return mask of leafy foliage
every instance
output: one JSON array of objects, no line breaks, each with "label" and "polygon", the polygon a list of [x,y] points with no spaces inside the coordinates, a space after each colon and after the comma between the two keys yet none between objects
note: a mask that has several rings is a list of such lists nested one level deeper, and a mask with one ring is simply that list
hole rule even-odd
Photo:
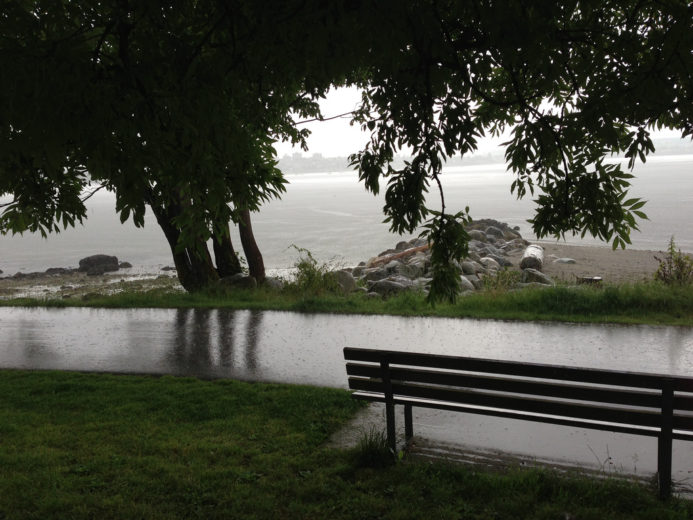
[{"label": "leafy foliage", "polygon": [[655,256],[659,263],[658,268],[654,276],[655,280],[660,281],[669,285],[690,285],[693,281],[693,260],[689,255],[682,253],[680,249],[676,249],[673,235],[670,239],[668,249],[666,255],[662,258]]},{"label": "leafy foliage", "polygon": [[292,248],[296,250],[299,254],[299,259],[294,265],[296,272],[291,286],[304,294],[309,294],[312,296],[320,295],[326,293],[335,293],[340,292],[341,288],[336,278],[329,265],[325,263],[319,264],[310,251],[292,244]]}]

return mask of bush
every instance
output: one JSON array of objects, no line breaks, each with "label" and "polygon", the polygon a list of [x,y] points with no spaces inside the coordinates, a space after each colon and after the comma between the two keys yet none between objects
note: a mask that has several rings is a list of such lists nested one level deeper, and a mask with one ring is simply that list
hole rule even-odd
[{"label": "bush", "polygon": [[319,264],[310,251],[292,244],[291,246],[300,254],[298,261],[294,265],[296,270],[295,277],[290,286],[304,293],[309,293],[315,295],[326,293],[336,293],[341,291],[341,287],[338,282],[336,277],[331,270],[329,265],[325,263]]},{"label": "bush", "polygon": [[655,256],[655,259],[659,262],[659,266],[654,276],[655,280],[660,281],[669,285],[690,285],[693,281],[693,260],[686,254],[682,253],[680,249],[677,249],[674,240],[673,236],[670,238],[668,250],[663,258]]},{"label": "bush", "polygon": [[503,268],[492,274],[490,274],[483,277],[483,283],[484,289],[489,290],[506,291],[515,287],[521,280],[522,272],[515,270],[511,270],[507,268]]}]

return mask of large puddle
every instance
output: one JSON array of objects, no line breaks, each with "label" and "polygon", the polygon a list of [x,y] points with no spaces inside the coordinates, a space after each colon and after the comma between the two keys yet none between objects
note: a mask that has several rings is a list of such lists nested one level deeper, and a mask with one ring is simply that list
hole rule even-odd
[{"label": "large puddle", "polygon": [[[0,367],[167,374],[220,377],[341,387],[347,386],[342,351],[344,346],[464,355],[555,364],[686,375],[693,375],[693,328],[507,322],[486,320],[299,314],[283,312],[182,309],[54,309],[0,308]],[[465,415],[415,410],[415,433],[438,443],[452,443],[525,454],[538,459],[562,459],[610,472],[649,474],[656,471],[656,439]],[[674,479],[685,485],[693,476],[693,444],[674,441]]]}]

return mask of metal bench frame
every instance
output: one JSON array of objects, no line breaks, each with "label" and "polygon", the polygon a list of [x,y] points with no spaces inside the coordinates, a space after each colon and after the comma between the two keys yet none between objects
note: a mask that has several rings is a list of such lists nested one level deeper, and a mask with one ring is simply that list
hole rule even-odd
[{"label": "metal bench frame", "polygon": [[395,405],[404,405],[405,438],[408,443],[413,435],[412,407],[420,407],[463,412],[654,437],[658,437],[658,480],[660,497],[665,498],[671,495],[672,444],[674,439],[693,441],[693,378],[657,374],[628,372],[462,357],[353,348],[344,348],[349,385],[354,398],[385,403],[388,445],[396,452]]}]

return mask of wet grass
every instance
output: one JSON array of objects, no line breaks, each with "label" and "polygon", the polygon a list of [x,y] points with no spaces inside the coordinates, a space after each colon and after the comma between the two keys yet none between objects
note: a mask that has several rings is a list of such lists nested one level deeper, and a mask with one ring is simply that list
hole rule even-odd
[{"label": "wet grass", "polygon": [[660,503],[653,490],[623,480],[566,478],[547,471],[511,469],[503,473],[482,471],[477,468],[409,460],[381,468],[368,467],[355,452],[327,448],[324,441],[360,407],[345,391],[300,386],[247,383],[226,380],[206,381],[188,378],[124,376],[0,370],[0,519],[79,519],[302,518],[319,519],[410,518],[529,519],[685,519],[693,517],[693,502],[677,499]]},{"label": "wet grass", "polygon": [[275,291],[265,288],[254,290],[238,290],[227,293],[216,292],[191,294],[161,290],[122,293],[110,296],[93,296],[84,300],[19,299],[0,301],[0,305],[65,307],[72,306],[104,307],[108,308],[149,307],[182,308],[186,307],[276,310],[319,313],[389,314],[393,315],[486,318],[533,321],[537,320],[606,323],[680,325],[693,326],[693,288],[686,286],[669,286],[653,282],[634,284],[609,285],[602,287],[576,286],[562,286],[516,290],[491,290],[460,297],[456,304],[440,304],[431,308],[422,294],[406,293],[388,299],[370,298],[360,293],[347,296],[322,292],[315,294],[293,290]]}]

